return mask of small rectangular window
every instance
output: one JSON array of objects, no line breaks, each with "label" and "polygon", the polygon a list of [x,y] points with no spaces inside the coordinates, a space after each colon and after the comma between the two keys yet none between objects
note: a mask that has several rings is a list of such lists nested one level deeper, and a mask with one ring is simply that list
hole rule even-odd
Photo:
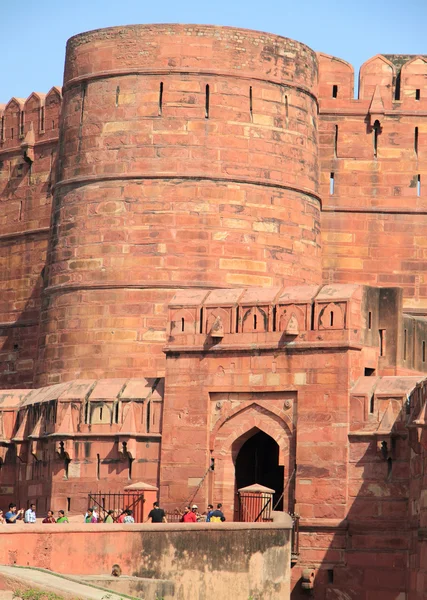
[{"label": "small rectangular window", "polygon": [[151,418],[151,403],[149,400],[147,404],[146,415],[146,432],[149,433],[150,433]]},{"label": "small rectangular window", "polygon": [[338,125],[335,125],[335,129],[334,144],[334,157],[337,158],[338,140]]},{"label": "small rectangular window", "polygon": [[377,158],[378,154],[378,137],[381,130],[381,128],[380,124],[378,120],[376,120],[373,127],[373,141],[374,153],[374,157]]},{"label": "small rectangular window", "polygon": [[417,127],[415,127],[414,134],[414,151],[416,156],[418,157],[418,150],[419,132],[419,128]]},{"label": "small rectangular window", "polygon": [[45,107],[43,106],[41,107],[40,108],[40,132],[44,132],[45,128]]},{"label": "small rectangular window", "polygon": [[11,131],[11,138],[13,141],[14,137],[14,129],[12,126]]},{"label": "small rectangular window", "polygon": [[384,329],[380,329],[379,332],[379,351],[380,349],[379,355],[381,356],[385,356],[386,354],[386,330]]},{"label": "small rectangular window", "polygon": [[330,187],[329,191],[330,195],[332,195],[334,194],[335,182],[334,174],[332,171],[330,174]]},{"label": "small rectangular window", "polygon": [[403,351],[403,360],[406,361],[407,359],[407,329],[404,329],[404,334]]},{"label": "small rectangular window", "polygon": [[19,130],[19,134],[21,137],[24,136],[24,111],[20,111],[20,121]]},{"label": "small rectangular window", "polygon": [[420,197],[421,195],[421,176],[422,175],[418,174],[417,179],[417,196]]},{"label": "small rectangular window", "polygon": [[426,362],[426,343],[424,340],[422,343],[422,361],[423,363]]},{"label": "small rectangular window", "polygon": [[334,84],[332,88],[332,96],[333,98],[337,98],[338,94],[338,85]]},{"label": "small rectangular window", "polygon": [[209,118],[210,99],[210,91],[209,84],[206,85],[205,105],[205,118]]},{"label": "small rectangular window", "polygon": [[160,82],[159,93],[159,98],[158,115],[160,116],[162,115],[163,101],[163,82]]},{"label": "small rectangular window", "polygon": [[420,100],[420,89],[416,89],[415,92],[415,100],[418,101]]},{"label": "small rectangular window", "polygon": [[368,329],[371,330],[372,328],[372,313],[370,310],[368,313]]}]

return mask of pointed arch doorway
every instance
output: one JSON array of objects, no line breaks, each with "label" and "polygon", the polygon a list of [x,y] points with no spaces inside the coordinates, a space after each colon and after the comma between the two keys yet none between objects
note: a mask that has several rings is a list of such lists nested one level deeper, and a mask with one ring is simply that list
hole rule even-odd
[{"label": "pointed arch doorway", "polygon": [[[294,500],[294,489],[291,475],[295,465],[295,430],[291,417],[271,402],[266,403],[264,392],[262,404],[251,399],[229,410],[216,424],[211,435],[211,449],[215,467],[212,478],[212,497],[215,502],[221,502],[229,519],[238,520],[239,504],[237,495],[238,483],[249,481],[249,485],[256,483],[276,490],[277,499],[284,490],[282,511],[292,511]],[[270,481],[270,477],[274,477],[275,485],[265,485],[265,481]],[[251,438],[255,438],[245,448],[237,461],[243,447]],[[252,480],[258,474],[263,477],[262,481]],[[259,466],[256,472],[251,464],[256,462]],[[259,432],[265,435],[255,437]],[[273,475],[268,473],[270,469],[274,471]],[[280,470],[272,468],[281,466]]]},{"label": "pointed arch doorway", "polygon": [[273,506],[277,505],[276,510],[283,510],[284,470],[284,465],[279,464],[279,446],[275,440],[263,431],[255,429],[252,434],[243,444],[238,451],[235,463],[235,472],[236,492],[241,488],[257,483],[275,490],[273,497]]}]

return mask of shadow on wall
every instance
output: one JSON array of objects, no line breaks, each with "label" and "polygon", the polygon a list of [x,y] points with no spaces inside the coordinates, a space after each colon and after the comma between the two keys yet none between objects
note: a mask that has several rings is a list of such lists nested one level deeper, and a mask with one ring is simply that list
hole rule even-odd
[{"label": "shadow on wall", "polygon": [[[40,274],[17,319],[9,322],[0,322],[0,389],[21,389],[33,387],[38,349],[41,294],[43,287],[43,280]],[[17,270],[15,281],[10,276],[10,281],[5,283],[4,299],[0,303],[5,305],[4,312],[11,306],[18,307],[21,303],[20,297],[26,295],[26,291],[17,282],[19,275]],[[24,278],[27,271],[32,270],[32,265],[23,265],[22,272]],[[26,240],[26,243],[31,243],[31,240]],[[10,319],[11,312],[7,315]]]},{"label": "shadow on wall", "polygon": [[304,523],[300,526],[300,548],[304,563],[297,563],[293,569],[292,578],[293,583],[292,600],[314,599],[319,600],[343,599],[348,600],[371,600],[378,598],[397,600],[422,598],[414,587],[419,586],[422,557],[427,541],[422,535],[422,515],[420,521],[420,508],[423,495],[422,484],[426,462],[425,453],[417,439],[417,430],[406,428],[421,410],[412,402],[406,406],[401,402],[400,411],[395,413],[395,420],[388,432],[351,431],[349,437],[348,513],[345,520],[325,519],[322,524]]}]

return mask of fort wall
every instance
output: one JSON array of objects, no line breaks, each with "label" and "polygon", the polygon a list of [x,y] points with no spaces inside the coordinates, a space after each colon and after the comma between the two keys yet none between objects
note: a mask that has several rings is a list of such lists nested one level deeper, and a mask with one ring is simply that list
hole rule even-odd
[{"label": "fort wall", "polygon": [[27,100],[13,98],[4,106],[0,107],[0,338],[0,377],[3,387],[31,387],[33,383],[38,343],[38,328],[43,280],[42,276],[45,263],[50,229],[52,190],[58,138],[61,90],[53,87],[47,94],[32,93]]},{"label": "fort wall", "polygon": [[319,147],[321,166],[323,265],[324,282],[357,282],[372,285],[402,287],[404,295],[404,309],[419,314],[424,314],[427,306],[427,287],[425,277],[425,263],[426,257],[424,233],[427,222],[427,201],[426,188],[427,166],[427,93],[426,85],[427,61],[425,56],[379,55],[369,60],[361,67],[359,81],[359,99],[353,97],[353,68],[342,60],[319,53]]}]

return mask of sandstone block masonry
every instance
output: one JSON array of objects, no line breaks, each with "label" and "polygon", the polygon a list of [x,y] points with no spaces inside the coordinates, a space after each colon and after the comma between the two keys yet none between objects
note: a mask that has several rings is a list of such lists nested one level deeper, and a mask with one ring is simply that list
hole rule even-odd
[{"label": "sandstone block masonry", "polygon": [[140,25],[85,32],[68,41],[63,86],[25,99],[13,98],[0,108],[0,436],[0,499],[38,500],[40,510],[69,504],[71,512],[83,510],[89,489],[120,491],[130,483],[156,490],[170,509],[195,494],[199,503],[222,501],[229,519],[243,517],[237,489],[257,483],[274,489],[274,505],[301,513],[300,554],[292,575],[295,599],[314,584],[314,598],[419,600],[424,592],[426,528],[426,388],[427,298],[425,233],[427,222],[427,56],[377,55],[361,66],[359,96],[355,99],[352,65],[281,36],[233,28],[189,25]]},{"label": "sandstone block masonry", "polygon": [[425,164],[426,59],[421,56],[391,55],[374,57],[361,67],[359,98],[353,98],[354,72],[346,61],[312,51],[301,43],[274,35],[231,28],[200,26],[155,25],[113,28],[80,34],[68,42],[63,89],[54,87],[47,94],[33,93],[27,100],[16,98],[1,106],[0,155],[0,254],[2,297],[0,303],[1,385],[11,387],[59,383],[76,377],[131,376],[135,369],[144,369],[144,375],[163,375],[167,304],[177,287],[271,286],[286,283],[359,283],[403,286],[405,308],[421,315],[427,310],[423,235],[425,214],[423,176]]}]

